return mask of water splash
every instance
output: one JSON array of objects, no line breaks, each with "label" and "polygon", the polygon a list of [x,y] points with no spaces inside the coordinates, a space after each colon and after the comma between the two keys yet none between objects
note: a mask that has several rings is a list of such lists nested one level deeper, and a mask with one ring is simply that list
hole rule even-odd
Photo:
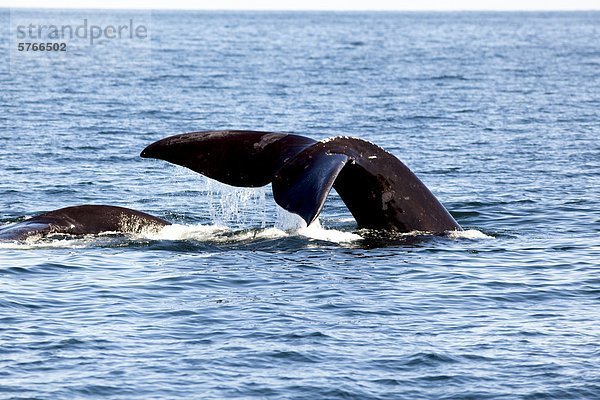
[{"label": "water splash", "polygon": [[357,234],[350,232],[346,232],[334,229],[326,229],[322,227],[319,220],[317,219],[312,224],[307,227],[301,228],[296,232],[301,235],[312,239],[337,243],[346,243],[355,242],[363,239],[363,237]]},{"label": "water splash", "polygon": [[23,241],[18,241],[0,242],[0,249],[5,250],[34,250],[60,248],[79,249],[94,247],[102,247],[122,244],[124,235],[107,232],[97,235],[87,235],[82,237],[78,237],[67,235],[58,234],[45,237],[40,235],[36,235],[29,237]]},{"label": "water splash", "polygon": [[146,232],[137,236],[138,239],[160,240],[173,241],[185,241],[190,240],[205,241],[228,233],[232,231],[226,226],[216,224],[214,225],[201,225],[203,224],[189,225],[173,224],[164,227],[160,231],[154,232]]},{"label": "water splash", "polygon": [[265,187],[255,188],[243,188],[230,186],[209,178],[205,178],[205,184],[208,201],[209,212],[212,223],[216,225],[222,225],[231,227],[258,226],[262,228],[266,228],[266,192]]},{"label": "water splash", "polygon": [[469,230],[457,231],[451,231],[446,235],[451,239],[494,239],[494,237],[486,234],[478,230],[474,229],[467,229]]},{"label": "water splash", "polygon": [[291,213],[279,206],[277,206],[277,217],[276,228],[283,230],[292,234],[297,234],[312,239],[337,243],[346,243],[356,241],[363,239],[360,235],[350,232],[345,232],[333,229],[327,229],[323,228],[318,218],[308,226],[307,226],[305,221],[299,216],[297,214]]},{"label": "water splash", "polygon": [[345,232],[333,229],[326,229],[322,227],[319,221],[316,221],[308,227],[305,225],[297,229],[284,229],[279,226],[266,228],[256,229],[235,230],[225,226],[219,225],[181,225],[177,224],[166,226],[159,232],[149,232],[134,236],[138,240],[194,241],[203,242],[245,242],[250,240],[277,239],[296,236],[304,237],[310,239],[342,244],[361,240],[362,236],[349,232]]},{"label": "water splash", "polygon": [[[307,227],[306,223],[299,215],[289,212],[280,206],[276,204],[276,220],[275,227],[282,230],[287,232],[294,231],[298,231],[302,229]],[[318,217],[313,224],[319,222]]]}]

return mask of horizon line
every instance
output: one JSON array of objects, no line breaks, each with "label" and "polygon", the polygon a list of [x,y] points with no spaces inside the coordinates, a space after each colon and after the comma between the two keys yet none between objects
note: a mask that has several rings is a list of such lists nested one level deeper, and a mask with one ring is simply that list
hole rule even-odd
[{"label": "horizon line", "polygon": [[518,12],[596,12],[600,11],[600,7],[596,8],[517,8],[514,9],[510,8],[505,9],[499,8],[407,8],[403,9],[399,8],[381,8],[377,9],[359,8],[324,8],[320,9],[314,8],[226,8],[175,8],[163,7],[153,8],[131,7],[81,7],[73,6],[63,7],[47,6],[46,5],[33,7],[29,6],[22,6],[10,7],[0,6],[0,9],[10,10],[14,9],[25,10],[82,10],[127,11],[196,11],[219,12],[442,12]]}]

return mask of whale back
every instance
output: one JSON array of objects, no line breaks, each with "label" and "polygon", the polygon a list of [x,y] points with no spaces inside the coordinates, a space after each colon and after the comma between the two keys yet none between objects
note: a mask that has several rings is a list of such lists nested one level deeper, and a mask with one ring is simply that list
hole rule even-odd
[{"label": "whale back", "polygon": [[74,235],[96,234],[106,232],[139,233],[145,230],[157,230],[171,223],[160,218],[138,211],[122,207],[99,205],[81,205],[56,210],[35,216],[19,223],[0,229],[0,240],[22,240],[35,235],[47,235],[56,233]]}]

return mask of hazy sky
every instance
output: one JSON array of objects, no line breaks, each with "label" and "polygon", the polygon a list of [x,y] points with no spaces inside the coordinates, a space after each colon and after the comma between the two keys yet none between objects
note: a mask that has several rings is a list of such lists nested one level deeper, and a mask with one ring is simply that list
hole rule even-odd
[{"label": "hazy sky", "polygon": [[484,0],[480,1],[468,0],[455,0],[451,1],[433,0],[396,1],[386,0],[274,0],[221,0],[203,1],[181,0],[160,0],[156,1],[138,0],[0,0],[0,7],[63,8],[85,8],[176,9],[239,10],[583,10],[600,9],[600,0]]}]

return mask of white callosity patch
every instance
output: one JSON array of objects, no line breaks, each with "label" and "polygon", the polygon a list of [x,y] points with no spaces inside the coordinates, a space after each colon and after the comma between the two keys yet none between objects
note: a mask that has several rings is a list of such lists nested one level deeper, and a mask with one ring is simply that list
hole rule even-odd
[{"label": "white callosity patch", "polygon": [[268,145],[282,138],[280,134],[265,134],[261,139],[261,140],[253,145],[254,149],[257,150],[261,150],[265,148]]},{"label": "white callosity patch", "polygon": [[393,200],[394,195],[393,191],[386,191],[384,192],[383,192],[381,197],[382,205],[382,210],[387,210],[388,206],[388,203]]},{"label": "white callosity patch", "polygon": [[149,223],[148,221],[133,215],[122,214],[119,221],[119,232],[132,233],[148,233],[160,231],[163,227],[163,225],[156,223]]},{"label": "white callosity patch", "polygon": [[[369,146],[372,146],[378,150],[393,156],[393,154],[392,153],[373,143],[372,143],[360,138],[348,136],[334,136],[336,137],[332,137],[321,140],[318,142],[325,144],[335,140],[350,140],[357,141],[365,143],[368,143]],[[367,158],[371,159],[375,159],[378,157],[374,155],[370,155],[372,156],[367,156]]]}]

